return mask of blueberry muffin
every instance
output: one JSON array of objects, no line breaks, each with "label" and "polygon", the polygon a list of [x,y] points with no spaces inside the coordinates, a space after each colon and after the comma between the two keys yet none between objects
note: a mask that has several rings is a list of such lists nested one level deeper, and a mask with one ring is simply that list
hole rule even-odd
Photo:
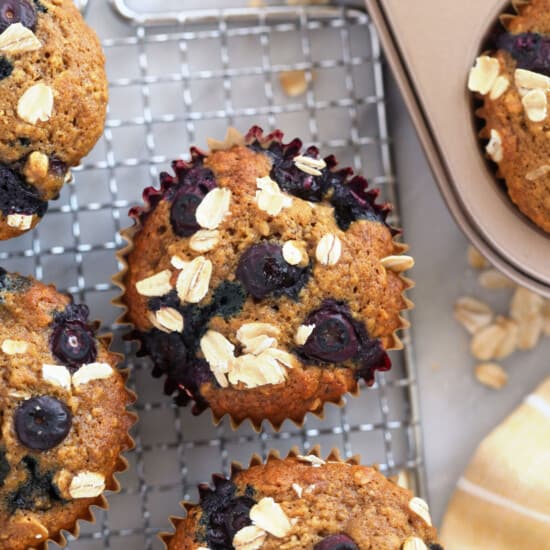
[{"label": "blueberry muffin", "polygon": [[325,462],[316,453],[302,456],[293,451],[285,460],[272,452],[264,465],[257,456],[246,471],[235,465],[229,480],[222,476],[213,476],[214,487],[199,485],[200,502],[196,505],[185,504],[187,514],[184,519],[172,518],[176,533],[161,535],[169,550],[368,550],[442,550],[436,540],[437,532],[432,526],[428,506],[423,500],[388,480],[374,468],[359,465],[356,460],[342,461],[334,451]]},{"label": "blueberry muffin", "polygon": [[86,24],[71,0],[0,0],[0,239],[12,238],[34,227],[46,212],[49,200],[56,198],[64,182],[70,178],[69,167],[78,165],[81,159],[91,150],[103,131],[107,101],[107,84],[104,69],[104,58],[97,36]]},{"label": "blueberry muffin", "polygon": [[475,113],[486,122],[479,136],[485,140],[487,156],[498,166],[497,176],[504,180],[509,196],[521,211],[546,232],[550,232],[550,152],[548,104],[550,99],[550,0],[531,0],[531,2],[516,2],[517,14],[506,14],[501,17],[504,28],[499,29],[490,45],[490,50],[478,58],[469,78],[469,89],[475,92],[483,104]]},{"label": "blueberry muffin", "polygon": [[2,381],[0,388],[0,550],[24,550],[30,547],[45,548],[48,538],[63,544],[62,529],[74,532],[78,519],[91,519],[90,505],[105,506],[102,491],[118,489],[113,473],[124,469],[125,463],[120,454],[132,446],[128,432],[134,417],[125,410],[133,398],[125,388],[125,377],[115,369],[120,357],[108,351],[108,342],[96,337],[94,327],[88,320],[87,306],[73,304],[69,298],[57,292],[53,286],[46,286],[29,278],[0,270],[0,369]]},{"label": "blueberry muffin", "polygon": [[143,196],[147,204],[130,212],[137,224],[125,235],[131,244],[120,256],[128,268],[115,279],[125,291],[120,302],[127,310],[122,320],[135,326],[132,336],[141,342],[141,352],[153,358],[153,376],[166,376],[165,389],[182,406],[193,400],[195,414],[210,406],[216,420],[228,413],[237,425],[248,417],[256,428],[267,418],[276,428],[288,417],[299,424],[309,410],[320,414],[326,401],[338,403],[345,392],[356,392],[360,378],[372,385],[375,371],[391,368],[386,350],[400,345],[394,332],[404,325],[399,313],[409,305],[402,294],[408,283],[398,273],[412,265],[412,258],[398,254],[405,248],[393,240],[395,232],[385,221],[390,206],[376,204],[377,191],[368,189],[366,180],[345,169],[337,170],[335,158],[320,159],[317,148],[311,147],[302,154],[299,139],[284,145],[280,131],[265,137],[259,128],[253,128],[246,138],[231,133],[226,143],[212,143],[208,155],[193,148],[191,162],[174,161],[175,176],[161,174],[161,189],[147,188]]}]

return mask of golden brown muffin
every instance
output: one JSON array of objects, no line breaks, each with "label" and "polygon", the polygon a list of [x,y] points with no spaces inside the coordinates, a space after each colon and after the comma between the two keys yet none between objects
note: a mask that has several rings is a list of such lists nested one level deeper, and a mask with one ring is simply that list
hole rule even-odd
[{"label": "golden brown muffin", "polygon": [[133,399],[125,387],[125,376],[115,369],[120,357],[108,351],[108,341],[96,338],[94,328],[87,320],[88,310],[86,306],[73,304],[68,297],[57,292],[54,287],[1,270],[0,277],[0,550],[24,550],[29,547],[45,548],[47,539],[63,542],[62,529],[74,531],[77,519],[91,519],[90,505],[104,505],[103,489],[114,490],[119,488],[113,474],[127,466],[120,454],[133,446],[128,431],[135,418],[125,409]]},{"label": "golden brown muffin", "polygon": [[533,0],[529,3],[517,3],[518,15],[507,14],[501,18],[507,29],[499,32],[494,43],[494,49],[480,57],[470,75],[469,88],[480,96],[484,105],[475,113],[486,122],[479,136],[489,141],[486,146],[487,156],[498,165],[498,176],[504,179],[510,198],[525,215],[546,232],[550,232],[550,119],[547,114],[550,95],[550,0]]},{"label": "golden brown muffin", "polygon": [[65,180],[70,177],[69,167],[78,165],[81,159],[91,150],[103,132],[107,101],[107,83],[104,68],[104,57],[97,36],[86,24],[71,0],[0,0],[0,239],[7,239],[18,235],[36,225],[47,210],[47,201],[56,198]]},{"label": "golden brown muffin", "polygon": [[213,476],[214,488],[204,485],[199,486],[200,504],[185,504],[187,514],[185,519],[172,519],[176,529],[174,534],[161,536],[169,550],[373,550],[442,550],[436,541],[437,533],[431,522],[428,506],[423,500],[413,497],[412,493],[391,482],[373,468],[359,465],[354,459],[343,463],[334,452],[325,462],[315,454],[302,456],[292,452],[287,458],[281,459],[275,454],[270,455],[265,465],[255,457],[247,471],[234,466],[230,480],[221,476]]},{"label": "golden brown muffin", "polygon": [[131,211],[137,225],[126,234],[132,245],[121,255],[128,268],[116,279],[125,291],[120,301],[128,310],[123,320],[135,326],[133,336],[142,342],[141,352],[152,356],[155,376],[166,375],[166,393],[175,394],[178,405],[195,400],[195,414],[210,406],[216,419],[228,413],[237,425],[247,418],[258,428],[265,418],[277,427],[287,418],[300,423],[308,411],[321,413],[325,402],[337,403],[345,392],[355,392],[360,377],[372,385],[375,370],[387,370],[391,364],[385,351],[400,344],[394,333],[404,325],[399,313],[408,305],[401,292],[409,285],[398,273],[412,264],[411,257],[396,256],[405,248],[393,241],[393,230],[384,222],[390,206],[374,204],[378,191],[368,190],[366,181],[346,169],[337,171],[335,158],[319,159],[317,149],[311,147],[301,156],[299,139],[283,146],[279,132],[263,138],[260,128],[253,128],[246,138],[205,155],[193,148],[191,163],[174,162],[176,178],[163,173],[161,190],[150,188],[143,193],[148,206]]}]

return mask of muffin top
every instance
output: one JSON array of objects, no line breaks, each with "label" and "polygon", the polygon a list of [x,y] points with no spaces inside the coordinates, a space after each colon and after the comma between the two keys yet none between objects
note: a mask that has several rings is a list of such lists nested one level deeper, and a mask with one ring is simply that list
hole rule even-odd
[{"label": "muffin top", "polygon": [[218,475],[213,477],[214,487],[199,485],[200,501],[198,505],[186,504],[187,518],[173,520],[176,529],[174,534],[162,536],[169,550],[252,550],[365,550],[369,549],[384,550],[442,550],[436,540],[436,529],[432,527],[428,506],[423,500],[413,497],[412,493],[391,482],[373,468],[359,465],[353,460],[344,463],[333,453],[325,462],[315,454],[303,456],[293,453],[284,460],[272,454],[265,465],[255,458],[248,470],[234,468],[230,480]]},{"label": "muffin top", "polygon": [[126,465],[119,454],[132,445],[127,433],[134,419],[125,409],[132,399],[125,387],[124,377],[115,369],[120,357],[109,352],[106,342],[96,338],[94,327],[88,321],[87,306],[73,304],[68,297],[57,292],[53,286],[46,286],[34,280],[0,270],[0,356],[2,379],[0,393],[0,549],[18,550],[43,545],[48,538],[59,540],[60,529],[73,530],[77,518],[89,518],[88,506],[103,503],[101,495],[104,489],[116,489],[113,473]]},{"label": "muffin top", "polygon": [[489,46],[493,48],[478,58],[469,78],[469,89],[478,93],[484,103],[475,113],[486,122],[479,136],[489,141],[485,144],[487,156],[498,165],[497,175],[505,180],[508,192],[512,200],[524,214],[545,231],[550,232],[550,151],[548,105],[550,98],[550,0],[533,0],[528,3],[517,3],[518,13],[502,15],[501,20],[505,28],[498,31]]},{"label": "muffin top", "polygon": [[372,384],[375,370],[387,370],[391,365],[386,350],[399,344],[394,332],[404,325],[399,312],[408,306],[402,294],[407,282],[397,273],[410,265],[412,258],[395,256],[405,248],[393,241],[394,231],[384,222],[390,207],[374,203],[379,192],[368,189],[366,179],[351,175],[351,169],[337,170],[333,156],[322,160],[313,146],[302,155],[299,139],[285,145],[279,132],[264,138],[259,128],[253,128],[248,136],[206,154],[194,149],[191,162],[174,162],[175,177],[163,173],[161,190],[147,189],[144,194],[148,206],[131,212],[138,222],[127,235],[132,246],[122,254],[128,268],[120,279],[125,292],[122,301],[128,310],[124,319],[135,326],[134,336],[142,342],[142,351],[152,356],[155,375],[166,375],[166,391],[183,404],[194,398],[196,413],[210,406],[218,419],[228,412],[237,424],[247,417],[258,427],[265,418],[277,426],[287,417],[299,423],[307,411],[321,412],[325,401],[338,402],[343,393],[356,390],[360,377]]},{"label": "muffin top", "polygon": [[103,131],[107,101],[107,84],[104,69],[104,57],[97,36],[86,24],[71,0],[0,0],[0,187],[2,191],[0,201],[0,240],[20,234],[36,224],[47,209],[47,201],[57,197],[63,184],[69,177],[69,166],[75,166],[91,150]]}]

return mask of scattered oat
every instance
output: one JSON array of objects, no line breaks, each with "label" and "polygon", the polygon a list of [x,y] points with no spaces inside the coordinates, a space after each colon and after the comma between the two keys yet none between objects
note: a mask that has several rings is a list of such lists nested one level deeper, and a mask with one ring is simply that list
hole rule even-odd
[{"label": "scattered oat", "polygon": [[412,268],[415,264],[414,260],[411,256],[401,255],[392,255],[381,259],[381,264],[387,269],[399,273],[407,270]]},{"label": "scattered oat", "polygon": [[518,322],[517,348],[521,350],[529,350],[535,348],[539,341],[541,334],[543,333],[545,321],[542,315],[534,315]]},{"label": "scattered oat", "polygon": [[502,273],[495,269],[489,269],[484,271],[479,275],[478,280],[479,284],[483,287],[489,289],[494,289],[515,288],[516,284]]},{"label": "scattered oat", "polygon": [[283,257],[288,264],[293,265],[297,265],[303,267],[309,264],[309,258],[306,249],[305,243],[295,240],[291,240],[284,243],[282,250]]},{"label": "scattered oat", "polygon": [[218,230],[199,230],[190,238],[189,243],[190,248],[194,251],[202,253],[210,251],[214,249],[218,245],[220,237],[220,234]]},{"label": "scattered oat", "polygon": [[277,183],[268,176],[260,178],[256,178],[257,187],[258,189],[255,196],[256,202],[261,210],[265,211],[271,216],[276,216],[285,208],[292,206],[292,197],[282,192]]},{"label": "scattered oat", "polygon": [[517,287],[516,291],[515,291],[510,303],[510,314],[511,318],[517,321],[521,321],[537,315],[541,315],[544,300],[542,297],[527,289],[522,287]]},{"label": "scattered oat", "polygon": [[52,384],[63,388],[69,392],[71,388],[71,372],[64,366],[60,365],[46,364],[42,364],[42,376],[44,380]]},{"label": "scattered oat", "polygon": [[43,46],[32,30],[18,22],[7,27],[7,28],[0,36],[0,53],[5,54],[13,54],[34,51],[39,49]]},{"label": "scattered oat", "polygon": [[426,545],[423,541],[423,540],[417,537],[409,537],[404,543],[402,549],[403,550],[428,550],[427,546]]},{"label": "scattered oat", "polygon": [[19,229],[25,231],[31,228],[33,220],[33,215],[17,214],[9,214],[7,217],[7,222],[8,226]]},{"label": "scattered oat", "polygon": [[475,269],[483,269],[488,268],[490,264],[480,252],[474,247],[470,245],[467,252],[468,262],[471,267]]},{"label": "scattered oat", "polygon": [[285,382],[287,374],[285,367],[268,352],[272,350],[267,350],[257,356],[250,354],[245,354],[238,357],[232,362],[228,376],[231,384],[236,384],[243,383],[247,388],[252,388],[270,384],[276,385]]},{"label": "scattered oat", "polygon": [[470,349],[473,356],[479,360],[486,361],[495,358],[501,359],[509,355],[516,349],[518,329],[516,321],[499,317],[495,323],[484,327],[477,332],[472,339]]},{"label": "scattered oat", "polygon": [[292,70],[290,71],[284,71],[279,74],[279,81],[282,88],[288,97],[295,97],[304,94],[307,90],[308,85],[305,71],[301,70]]},{"label": "scattered oat", "polygon": [[72,376],[72,382],[75,387],[85,384],[95,380],[107,379],[113,375],[113,369],[109,364],[97,362],[95,363],[85,364],[78,369]]},{"label": "scattered oat", "polygon": [[84,498],[90,498],[99,496],[105,490],[105,479],[103,475],[99,473],[89,472],[81,472],[74,477],[69,488],[69,493],[71,497],[75,499]]},{"label": "scattered oat", "polygon": [[294,368],[297,363],[297,359],[290,353],[275,347],[271,347],[262,352],[261,356],[275,361],[281,364],[287,368]]},{"label": "scattered oat", "polygon": [[170,307],[163,307],[155,312],[155,319],[158,324],[165,329],[164,331],[181,333],[184,328],[184,321],[183,317],[181,313],[175,309]]},{"label": "scattered oat", "polygon": [[197,208],[195,215],[198,224],[203,228],[212,230],[218,227],[229,213],[232,193],[229,189],[217,187],[208,192]]},{"label": "scattered oat", "polygon": [[28,343],[21,340],[17,340],[7,339],[2,342],[1,348],[3,353],[10,355],[23,354],[27,352],[28,348]]},{"label": "scattered oat", "polygon": [[198,303],[205,297],[209,290],[210,281],[212,273],[212,262],[201,256],[199,256],[184,266],[179,275],[176,284],[177,293],[181,302]]},{"label": "scattered oat", "polygon": [[424,500],[418,497],[415,497],[409,501],[409,509],[419,516],[430,526],[432,525],[430,513],[428,505]]},{"label": "scattered oat", "polygon": [[239,530],[235,535],[233,539],[233,547],[237,550],[259,550],[262,546],[267,535],[266,531],[254,525],[249,525]]},{"label": "scattered oat", "polygon": [[475,334],[482,328],[488,325],[492,322],[494,315],[490,307],[485,303],[470,297],[461,297],[456,301],[454,309],[454,315],[456,320],[471,334]]},{"label": "scattered oat", "polygon": [[501,97],[507,90],[509,88],[510,82],[506,76],[501,75],[496,78],[494,82],[490,92],[490,96],[489,96],[491,100],[495,100]]},{"label": "scattered oat", "polygon": [[316,248],[316,257],[319,262],[324,265],[328,265],[332,266],[337,264],[340,258],[342,250],[342,245],[341,241],[337,235],[330,233],[323,235]]},{"label": "scattered oat", "polygon": [[496,163],[500,163],[503,159],[503,144],[502,139],[499,132],[495,129],[491,129],[490,134],[490,140],[486,146],[485,150],[489,157]]},{"label": "scattered oat", "polygon": [[547,95],[545,91],[538,89],[532,90],[523,96],[522,103],[527,117],[533,122],[541,122],[545,120],[548,114],[547,101]]},{"label": "scattered oat", "polygon": [[468,89],[473,92],[477,92],[483,95],[487,94],[492,88],[499,74],[500,69],[500,65],[497,59],[487,56],[481,56],[476,59],[475,66],[470,70],[468,82]]},{"label": "scattered oat", "polygon": [[315,328],[315,323],[310,325],[300,325],[298,328],[294,338],[295,343],[300,346],[303,346]]},{"label": "scattered oat", "polygon": [[302,171],[308,174],[315,176],[321,176],[322,174],[321,170],[326,169],[326,162],[322,159],[317,159],[307,156],[299,155],[293,159],[295,166]]},{"label": "scattered oat", "polygon": [[411,481],[411,477],[409,471],[405,470],[400,470],[395,477],[395,481],[396,485],[406,489],[412,490],[413,484]]},{"label": "scattered oat", "polygon": [[501,389],[508,383],[508,376],[501,366],[495,363],[481,363],[475,367],[475,375],[478,381],[484,385],[494,389]]},{"label": "scattered oat", "polygon": [[141,295],[149,297],[155,297],[162,296],[168,293],[172,290],[172,286],[170,282],[171,276],[171,270],[164,270],[136,283],[136,290]]},{"label": "scattered oat", "polygon": [[279,504],[275,502],[273,498],[269,497],[264,497],[250,509],[250,518],[254,524],[264,530],[268,533],[278,538],[288,535],[291,530],[292,526],[287,516]]},{"label": "scattered oat", "polygon": [[319,467],[326,464],[326,462],[322,459],[316,456],[316,455],[311,454],[309,455],[297,455],[297,459],[301,462],[306,462],[311,464],[315,467]]},{"label": "scattered oat", "polygon": [[54,104],[54,97],[52,89],[43,83],[39,83],[34,85],[26,90],[19,100],[17,108],[18,115],[21,119],[30,124],[36,125],[38,121],[46,122],[51,118]]}]

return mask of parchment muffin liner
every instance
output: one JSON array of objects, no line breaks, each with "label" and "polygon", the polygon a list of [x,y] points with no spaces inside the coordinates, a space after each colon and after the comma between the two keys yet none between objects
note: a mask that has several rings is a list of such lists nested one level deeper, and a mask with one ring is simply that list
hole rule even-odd
[{"label": "parchment muffin liner", "polygon": [[[159,188],[149,187],[143,191],[143,205],[134,208],[129,212],[134,221],[134,225],[122,230],[120,234],[127,244],[117,251],[116,255],[121,268],[119,272],[113,276],[112,281],[121,291],[120,295],[113,299],[112,303],[122,311],[116,323],[131,330],[126,339],[138,343],[138,356],[143,347],[143,343],[128,315],[128,306],[123,302],[126,291],[125,279],[128,268],[127,258],[134,248],[134,238],[143,228],[142,219],[153,210],[169,188],[178,183],[164,180]],[[176,161],[185,167],[190,166],[197,156],[204,157],[215,151],[228,150],[235,146],[247,145],[257,140],[264,149],[275,141],[287,148],[296,142],[302,143],[297,139],[288,144],[283,144],[283,134],[279,129],[264,136],[262,129],[254,125],[245,136],[233,127],[228,128],[224,141],[211,138],[207,139],[208,150],[204,152],[196,147],[191,147],[191,162]],[[257,422],[252,417],[236,418],[229,412],[218,415],[208,406],[198,410],[196,402],[193,408],[193,414],[199,414],[209,407],[213,423],[217,426],[225,416],[229,417],[231,427],[234,431],[247,419],[255,432],[260,432],[264,420],[276,431],[280,430],[284,420],[290,420],[298,427],[302,427],[308,412],[320,419],[324,419],[324,406],[328,403],[341,407],[345,404],[344,397],[348,394],[357,397],[360,393],[358,380],[354,386],[335,400],[327,399],[296,417],[289,416],[279,422],[266,417]],[[389,343],[383,347],[385,351],[403,350],[403,344],[397,333],[401,330],[409,328],[410,324],[403,316],[398,315],[399,325],[389,336],[384,337]],[[411,310],[414,306],[413,302],[405,295],[407,290],[414,287],[414,282],[399,272],[398,277],[403,283],[402,299],[405,306],[401,311]],[[401,231],[390,227],[395,255],[402,255],[409,250],[409,246],[396,240]],[[393,207],[387,203],[380,205],[374,203],[379,193],[379,189],[369,189],[367,193],[373,207],[385,213],[384,218]],[[325,158],[329,167],[336,164],[334,156]],[[354,176],[350,168],[347,182]]]},{"label": "parchment muffin liner", "polygon": [[[360,455],[354,455],[349,458],[342,458],[339,448],[333,447],[325,458],[322,457],[320,445],[316,445],[306,453],[301,453],[297,446],[293,446],[283,458],[280,452],[274,449],[269,450],[265,461],[258,453],[253,454],[247,468],[238,462],[232,462],[230,468],[230,474],[228,477],[222,474],[212,474],[212,481],[215,487],[220,480],[232,479],[240,472],[256,466],[260,466],[265,465],[272,461],[293,458],[306,462],[306,457],[312,457],[313,460],[318,459],[326,463],[337,463],[348,464],[354,466],[361,466],[361,460]],[[173,528],[173,532],[162,532],[158,536],[164,544],[166,549],[171,540],[175,537],[178,526],[185,520],[190,511],[198,506],[197,502],[184,501],[179,504],[185,511],[186,515],[184,517],[176,516],[170,516],[169,520]],[[385,477],[389,482],[400,487],[404,491],[408,492],[411,499],[420,500],[415,498],[413,493],[408,488],[404,487],[398,483],[396,478]],[[199,485],[199,488],[210,489],[210,484],[205,483]],[[377,464],[368,467],[379,471]],[[429,517],[429,511],[426,503],[422,501],[426,508],[426,513]]]},{"label": "parchment muffin liner", "polygon": [[[49,533],[47,538],[41,539],[33,548],[40,550],[49,550],[48,542],[53,542],[63,548],[67,545],[67,533],[78,539],[80,531],[79,521],[83,520],[95,524],[95,518],[92,507],[97,507],[106,511],[109,507],[105,492],[116,493],[120,491],[121,487],[115,475],[128,470],[129,464],[123,453],[130,451],[135,447],[135,442],[129,432],[138,419],[137,415],[128,409],[136,400],[136,394],[127,387],[127,382],[130,372],[128,368],[122,369],[116,368],[124,359],[124,355],[111,351],[113,335],[109,333],[97,336],[97,331],[101,325],[100,321],[91,319],[88,323],[93,330],[95,340],[104,347],[110,358],[110,364],[114,365],[113,369],[121,376],[124,387],[126,398],[125,412],[124,416],[128,423],[129,428],[121,442],[121,450],[111,473],[105,476],[105,489],[100,496],[84,499],[90,501],[85,507],[84,511],[72,520],[70,524],[59,528],[57,532]],[[31,518],[29,525],[40,523]],[[56,291],[55,285],[49,285]]]}]

